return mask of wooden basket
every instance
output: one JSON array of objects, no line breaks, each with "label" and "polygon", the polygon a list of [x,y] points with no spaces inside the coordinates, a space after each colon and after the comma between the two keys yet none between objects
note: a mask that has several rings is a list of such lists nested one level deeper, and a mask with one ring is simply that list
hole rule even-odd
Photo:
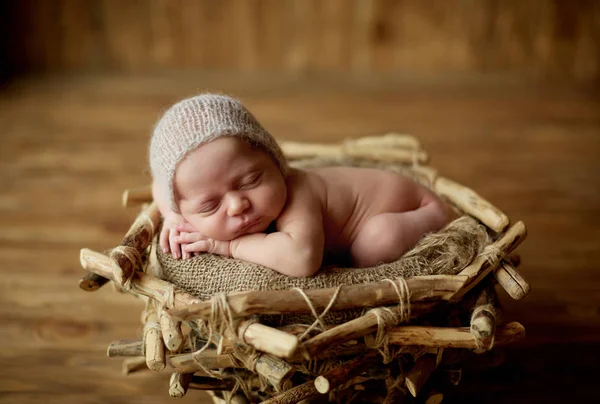
[{"label": "wooden basket", "polygon": [[[526,227],[521,221],[511,225],[506,215],[468,188],[441,176],[432,168],[424,165],[429,159],[417,139],[411,136],[392,133],[387,135],[366,137],[334,145],[283,143],[281,147],[289,160],[310,157],[349,157],[388,163],[412,165],[412,170],[423,176],[434,191],[462,212],[473,217],[485,225],[494,241],[457,275],[417,276],[406,280],[410,295],[410,324],[380,329],[380,317],[374,309],[355,319],[300,338],[308,327],[300,325],[272,328],[250,319],[257,314],[307,313],[306,297],[316,312],[354,308],[388,307],[399,302],[394,282],[380,282],[327,289],[306,290],[303,297],[293,290],[236,292],[225,297],[237,329],[210,336],[198,331],[212,313],[212,301],[202,301],[154,276],[149,250],[161,216],[152,199],[150,186],[124,192],[124,206],[142,206],[142,210],[119,246],[104,254],[85,249],[81,250],[81,264],[89,273],[78,283],[83,290],[94,291],[111,279],[120,289],[145,300],[143,340],[114,341],[108,348],[108,357],[125,357],[124,373],[147,367],[155,371],[169,370],[172,374],[169,390],[171,397],[182,397],[189,388],[210,391],[214,401],[282,403],[295,403],[303,400],[349,402],[357,398],[362,402],[396,402],[404,395],[428,398],[432,402],[441,402],[446,381],[457,384],[464,363],[477,361],[476,356],[524,337],[524,327],[516,322],[500,323],[495,285],[500,284],[513,299],[522,299],[529,291],[529,285],[514,268],[520,263],[517,255],[510,255],[526,237]],[[489,354],[478,357],[494,365]],[[380,340],[378,346],[373,345],[374,334]],[[392,315],[401,308],[392,307]]]}]

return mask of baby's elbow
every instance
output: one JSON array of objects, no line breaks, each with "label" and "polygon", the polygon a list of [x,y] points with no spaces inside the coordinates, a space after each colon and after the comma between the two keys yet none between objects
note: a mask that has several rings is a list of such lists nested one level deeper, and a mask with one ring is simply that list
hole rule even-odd
[{"label": "baby's elbow", "polygon": [[312,248],[309,248],[299,254],[296,258],[292,264],[294,269],[292,272],[292,276],[297,277],[308,277],[312,276],[320,269],[322,260],[322,254],[320,254]]},{"label": "baby's elbow", "polygon": [[297,266],[292,276],[301,278],[304,277],[310,277],[314,275],[318,270],[320,266],[305,265],[303,266]]}]

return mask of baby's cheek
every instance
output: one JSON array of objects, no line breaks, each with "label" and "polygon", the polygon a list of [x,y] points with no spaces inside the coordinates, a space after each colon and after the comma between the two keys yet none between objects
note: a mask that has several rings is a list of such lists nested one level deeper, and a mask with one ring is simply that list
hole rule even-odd
[{"label": "baby's cheek", "polygon": [[198,232],[204,234],[206,225],[205,220],[204,218],[200,217],[194,215],[186,219],[190,225],[191,224]]},{"label": "baby's cheek", "polygon": [[212,238],[219,240],[225,240],[230,234],[232,224],[222,218],[215,215],[209,218],[203,218],[198,221],[198,225],[194,226],[199,230],[198,231],[207,237]]},{"label": "baby's cheek", "polygon": [[274,216],[278,216],[285,202],[285,193],[282,193],[280,189],[272,187],[267,190],[261,196],[261,201],[264,208],[269,213]]}]

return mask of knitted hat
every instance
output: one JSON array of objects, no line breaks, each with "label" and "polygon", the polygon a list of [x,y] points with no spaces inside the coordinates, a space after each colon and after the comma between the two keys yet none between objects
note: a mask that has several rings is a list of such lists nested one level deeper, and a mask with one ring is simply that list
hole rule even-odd
[{"label": "knitted hat", "polygon": [[150,143],[149,157],[152,176],[162,190],[166,191],[173,211],[178,212],[174,191],[174,179],[176,168],[186,155],[195,150],[203,144],[224,136],[230,136],[239,138],[266,151],[274,160],[285,176],[287,168],[285,158],[280,148],[273,137],[263,128],[249,111],[237,100],[227,96],[216,94],[203,94],[180,101],[167,110],[156,124]]}]

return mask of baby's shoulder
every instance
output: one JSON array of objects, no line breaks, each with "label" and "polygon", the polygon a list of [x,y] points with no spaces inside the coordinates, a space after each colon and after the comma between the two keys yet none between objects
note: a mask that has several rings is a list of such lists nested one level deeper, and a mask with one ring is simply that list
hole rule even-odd
[{"label": "baby's shoulder", "polygon": [[297,169],[295,168],[290,170],[289,174],[286,179],[288,198],[294,199],[298,198],[307,199],[319,199],[321,188],[324,188],[323,180],[314,170]]},{"label": "baby's shoulder", "polygon": [[323,204],[323,199],[319,184],[317,184],[313,175],[303,170],[292,169],[286,178],[287,192],[287,200],[284,208],[277,220],[278,228],[283,224],[287,222],[305,218],[308,216],[318,216],[322,210]]}]

